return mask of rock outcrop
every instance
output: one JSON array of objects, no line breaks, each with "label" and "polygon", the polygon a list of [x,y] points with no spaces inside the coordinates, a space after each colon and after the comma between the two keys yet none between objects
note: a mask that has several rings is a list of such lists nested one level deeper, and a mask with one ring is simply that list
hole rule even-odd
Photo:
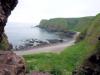
[{"label": "rock outcrop", "polygon": [[[23,58],[18,56],[14,53],[13,52],[8,50],[9,51],[5,51],[3,50],[1,51],[0,52],[0,75],[25,75],[25,66],[24,59]],[[5,45],[8,44],[7,39],[7,38],[4,33],[4,28],[7,22],[7,20],[9,16],[10,15],[12,10],[14,9],[18,2],[18,0],[0,0],[0,49],[4,49],[1,47],[5,47]],[[5,43],[5,42],[6,40],[6,44],[3,43]]]},{"label": "rock outcrop", "polygon": [[94,53],[94,54],[90,56],[86,61],[85,59],[85,63],[78,69],[80,70],[75,70],[73,73],[73,75],[100,75],[100,53]]},{"label": "rock outcrop", "polygon": [[9,45],[6,35],[5,37],[4,28],[7,22],[8,16],[12,13],[10,12],[14,9],[18,2],[17,0],[0,0],[0,49],[7,50],[9,49]]},{"label": "rock outcrop", "polygon": [[0,75],[25,75],[25,68],[24,59],[23,58],[18,56],[14,53],[10,51],[0,51]]},{"label": "rock outcrop", "polygon": [[4,28],[7,22],[8,16],[12,13],[10,12],[14,9],[18,2],[17,0],[0,0],[0,41],[2,41],[3,37],[2,39],[4,32]]}]

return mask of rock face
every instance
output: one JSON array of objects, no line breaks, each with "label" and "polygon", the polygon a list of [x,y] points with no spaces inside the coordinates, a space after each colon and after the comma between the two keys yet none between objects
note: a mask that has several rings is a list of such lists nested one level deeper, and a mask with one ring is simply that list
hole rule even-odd
[{"label": "rock face", "polygon": [[82,65],[84,66],[80,66],[82,67],[78,69],[80,70],[75,70],[73,73],[73,75],[100,75],[100,53],[96,53],[92,55],[85,61],[86,62]]},{"label": "rock face", "polygon": [[25,75],[25,66],[23,58],[22,58],[18,56],[14,53],[10,51],[0,51],[0,75]]},{"label": "rock face", "polygon": [[[18,56],[12,52],[10,51],[6,51],[2,50],[4,51],[0,51],[0,75],[25,75],[25,66],[23,58]],[[7,22],[7,20],[9,16],[10,15],[12,10],[14,9],[18,2],[17,0],[0,0],[0,47],[5,45],[2,45],[2,41],[3,42],[8,39],[4,38],[4,35],[6,37],[4,33],[4,28]]]},{"label": "rock face", "polygon": [[18,1],[16,0],[0,0],[0,41],[2,41],[2,37],[4,32],[4,28],[6,24],[8,17],[11,13],[11,12],[15,7],[16,6]]}]

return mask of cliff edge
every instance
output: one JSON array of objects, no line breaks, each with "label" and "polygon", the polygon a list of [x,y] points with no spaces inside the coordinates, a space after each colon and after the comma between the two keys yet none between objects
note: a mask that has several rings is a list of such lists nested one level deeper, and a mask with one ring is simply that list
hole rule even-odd
[{"label": "cliff edge", "polygon": [[14,53],[7,48],[9,48],[9,44],[7,40],[7,37],[4,32],[4,28],[7,22],[8,17],[10,16],[11,12],[16,6],[18,2],[18,0],[0,0],[0,75],[25,75],[25,66],[24,59],[23,58],[18,56]]}]

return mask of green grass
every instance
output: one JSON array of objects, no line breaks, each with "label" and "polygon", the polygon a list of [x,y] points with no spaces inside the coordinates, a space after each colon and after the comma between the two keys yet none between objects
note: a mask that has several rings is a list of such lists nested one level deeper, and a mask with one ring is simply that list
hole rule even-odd
[{"label": "green grass", "polygon": [[91,25],[90,23],[93,19],[95,17],[82,17],[78,18],[55,18],[48,20],[41,20],[40,25],[39,23],[39,27],[40,27],[44,28],[48,30],[48,29],[52,31],[54,30],[57,31],[66,31],[64,32],[69,31],[78,31],[82,32],[83,31]]},{"label": "green grass", "polygon": [[65,48],[65,50],[59,54],[53,53],[45,53],[30,55],[22,56],[25,58],[27,66],[28,66],[28,70],[30,71],[34,70],[39,71],[47,71],[54,75],[71,75],[72,71],[79,66],[80,66],[80,64],[84,63],[84,60],[90,56],[92,54],[97,51],[100,52],[100,41],[98,41],[98,37],[100,37],[100,14],[98,15],[97,15],[91,25],[87,31],[85,39],[79,42],[74,45],[67,48]]},{"label": "green grass", "polygon": [[28,70],[32,71],[30,70],[43,71],[47,71],[51,73],[51,71],[54,71],[54,69],[56,73],[57,71],[63,74],[60,75],[63,75],[67,73],[68,73],[70,74],[76,66],[77,65],[81,62],[81,58],[89,51],[86,51],[87,46],[86,46],[85,42],[79,42],[81,43],[77,43],[77,44],[66,49],[61,53],[60,54],[50,53],[43,53],[39,54],[29,55],[24,56],[25,59],[28,67]]},{"label": "green grass", "polygon": [[9,47],[8,39],[6,35],[7,34],[3,34],[2,37],[2,41],[0,43],[0,50],[7,50]]}]

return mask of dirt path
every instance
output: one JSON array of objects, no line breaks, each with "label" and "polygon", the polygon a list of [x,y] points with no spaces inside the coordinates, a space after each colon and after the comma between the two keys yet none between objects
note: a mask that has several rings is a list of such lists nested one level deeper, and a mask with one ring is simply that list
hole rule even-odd
[{"label": "dirt path", "polygon": [[46,46],[48,47],[36,48],[28,50],[14,51],[14,53],[16,53],[18,55],[22,55],[35,54],[40,53],[53,52],[57,52],[55,53],[63,51],[64,49],[65,48],[70,46],[74,44],[75,40],[71,40],[73,41],[70,41],[66,43],[61,43],[56,45]]}]

